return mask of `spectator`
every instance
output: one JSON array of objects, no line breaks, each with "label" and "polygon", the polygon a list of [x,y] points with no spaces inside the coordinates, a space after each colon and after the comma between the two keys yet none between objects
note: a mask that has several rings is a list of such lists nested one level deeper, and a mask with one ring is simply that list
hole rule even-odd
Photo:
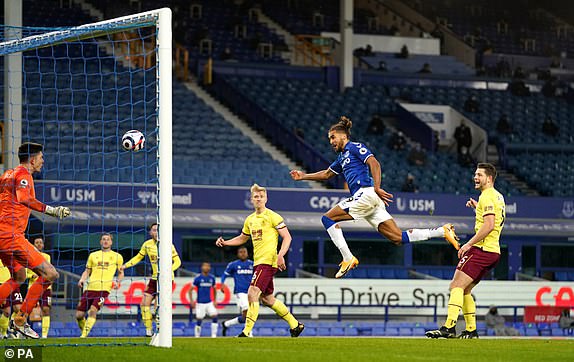
[{"label": "spectator", "polygon": [[372,47],[370,44],[367,44],[364,51],[364,56],[373,56],[374,54]]},{"label": "spectator", "polygon": [[388,71],[386,63],[384,60],[381,60],[379,63],[379,65],[377,69],[378,70],[384,72]]},{"label": "spectator", "polygon": [[462,147],[470,148],[472,144],[472,136],[471,129],[465,124],[464,120],[461,120],[460,125],[455,129],[454,138],[457,143],[457,151],[460,156]]},{"label": "spectator", "polygon": [[570,329],[574,328],[574,318],[570,318],[570,309],[564,309],[561,313],[559,320],[559,324],[560,328],[565,329]]},{"label": "spectator", "polygon": [[511,93],[516,96],[521,96],[523,97],[530,96],[530,90],[526,85],[524,81],[520,79],[515,79],[511,81],[511,82],[508,86],[508,91],[509,89]]},{"label": "spectator", "polygon": [[222,53],[220,55],[220,59],[226,61],[230,61],[234,60],[234,56],[230,48],[226,47]]},{"label": "spectator", "polygon": [[510,64],[505,58],[502,58],[496,65],[496,72],[497,76],[502,78],[506,78],[510,77],[511,73],[511,69]]},{"label": "spectator", "polygon": [[400,132],[393,134],[389,141],[389,147],[393,150],[397,151],[402,150],[404,150],[406,145],[406,140],[402,132],[398,131]]},{"label": "spectator", "polygon": [[295,127],[294,129],[294,133],[299,137],[302,139],[306,138],[305,137],[305,134],[303,129],[299,127]]},{"label": "spectator", "polygon": [[559,130],[559,128],[549,116],[547,116],[544,121],[542,125],[542,132],[546,135],[553,137],[554,137],[558,134]]},{"label": "spectator", "polygon": [[510,123],[506,114],[503,114],[499,119],[496,126],[496,129],[498,133],[506,135],[509,135],[513,132],[512,127]]},{"label": "spectator", "polygon": [[380,114],[376,113],[372,117],[369,123],[368,128],[368,132],[371,134],[376,135],[380,135],[384,134],[385,128],[385,126],[382,118]]},{"label": "spectator", "polygon": [[526,77],[526,75],[523,70],[521,66],[517,66],[514,71],[513,76],[514,79],[525,79]]},{"label": "spectator", "polygon": [[402,186],[401,190],[402,192],[417,193],[419,192],[418,186],[415,183],[415,178],[412,174],[408,174]]},{"label": "spectator", "polygon": [[465,100],[464,107],[463,107],[466,112],[474,113],[478,113],[479,112],[479,108],[480,106],[476,96],[472,95]]},{"label": "spectator", "polygon": [[429,63],[424,63],[423,67],[418,71],[418,73],[425,74],[425,73],[428,74],[432,73],[432,71],[431,67]]},{"label": "spectator", "polygon": [[553,97],[556,95],[557,87],[557,82],[555,78],[551,76],[545,82],[541,89],[541,93],[546,97]]},{"label": "spectator", "polygon": [[406,59],[409,58],[409,51],[407,45],[405,45],[407,44],[403,45],[400,51],[396,56],[398,58]]},{"label": "spectator", "polygon": [[475,162],[467,147],[462,147],[458,155],[458,162],[461,166],[466,167],[472,166],[475,165]]},{"label": "spectator", "polygon": [[426,163],[426,154],[419,144],[417,143],[414,148],[411,149],[407,158],[410,164],[417,166],[424,166]]},{"label": "spectator", "polygon": [[510,327],[505,325],[505,318],[498,314],[498,310],[495,306],[491,306],[488,312],[485,317],[486,324],[487,328],[494,329],[496,336],[516,336],[520,335],[517,329]]}]

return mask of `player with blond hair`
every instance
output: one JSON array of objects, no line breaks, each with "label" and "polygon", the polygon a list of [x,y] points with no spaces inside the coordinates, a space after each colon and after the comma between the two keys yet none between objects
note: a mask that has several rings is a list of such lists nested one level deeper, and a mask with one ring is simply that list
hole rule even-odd
[{"label": "player with blond hair", "polygon": [[338,156],[328,169],[308,174],[298,170],[293,170],[289,173],[294,180],[307,180],[324,181],[343,173],[352,196],[336,205],[322,216],[322,222],[333,242],[341,252],[343,260],[340,264],[340,268],[334,277],[341,278],[348,272],[359,264],[358,259],[351,253],[339,224],[342,221],[364,219],[374,227],[377,231],[396,245],[443,237],[458,250],[459,246],[453,225],[449,224],[428,229],[411,229],[402,231],[386,209],[394,196],[381,188],[381,166],[373,154],[364,144],[357,142],[351,142],[351,133],[352,121],[343,115],[339,121],[331,126],[328,135],[330,144]]},{"label": "player with blond hair", "polygon": [[[253,256],[254,260],[252,281],[248,290],[248,308],[246,316],[245,327],[238,337],[249,337],[258,317],[260,302],[272,309],[275,313],[289,324],[291,337],[297,337],[302,333],[304,326],[289,311],[285,304],[273,296],[274,288],[273,278],[277,272],[286,270],[285,257],[289,249],[292,238],[283,219],[278,213],[266,208],[267,199],[267,190],[255,183],[251,188],[251,201],[256,211],[246,218],[241,234],[229,240],[225,240],[220,236],[215,243],[219,247],[244,245],[251,237],[253,244]],[[277,252],[279,235],[282,239],[281,249]]]}]

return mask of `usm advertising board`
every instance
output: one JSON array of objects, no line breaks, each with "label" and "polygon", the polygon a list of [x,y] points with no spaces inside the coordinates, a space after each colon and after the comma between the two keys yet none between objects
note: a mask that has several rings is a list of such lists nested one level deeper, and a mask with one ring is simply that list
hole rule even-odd
[{"label": "usm advertising board", "polygon": [[[47,203],[56,203],[78,208],[90,209],[94,212],[112,212],[119,209],[154,210],[157,204],[157,191],[155,185],[58,183],[44,182],[36,182],[37,197]],[[246,211],[252,209],[249,199],[249,188],[196,186],[192,187],[175,185],[173,189],[173,204],[175,210],[229,210]],[[409,215],[468,216],[470,211],[464,206],[469,197],[477,198],[478,194],[458,195],[436,194],[419,194],[395,192],[388,190],[394,193],[394,201],[389,208],[390,214]],[[347,191],[337,191],[315,190],[310,191],[270,188],[268,206],[279,211],[296,212],[322,213],[334,206],[340,201],[350,196]],[[508,197],[506,210],[507,218],[565,219],[574,221],[574,198],[516,197]],[[471,173],[460,178],[471,183]]]},{"label": "usm advertising board", "polygon": [[[449,280],[390,280],[362,279],[346,280],[324,279],[287,279],[277,278],[275,282],[275,296],[289,305],[297,305],[293,311],[318,315],[336,315],[341,305],[343,315],[356,313],[378,315],[384,313],[384,309],[388,304],[390,314],[402,314],[426,316],[433,316],[435,305],[439,314],[446,313]],[[474,290],[477,306],[521,306],[574,307],[574,282],[531,282],[509,281],[483,281]],[[113,290],[105,304],[104,313],[135,314],[147,281],[141,279],[125,280],[119,289]],[[175,279],[173,291],[174,314],[189,314],[189,291],[193,289],[192,278],[179,278]],[[237,311],[233,289],[233,281],[228,279],[222,291],[218,291],[217,296],[218,308],[221,312],[233,313]],[[262,313],[273,313],[262,308]]]}]

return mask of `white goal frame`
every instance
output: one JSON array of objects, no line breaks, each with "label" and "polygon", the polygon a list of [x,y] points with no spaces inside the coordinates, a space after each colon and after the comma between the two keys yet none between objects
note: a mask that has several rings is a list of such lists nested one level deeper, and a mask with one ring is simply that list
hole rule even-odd
[{"label": "white goal frame", "polygon": [[[132,29],[155,26],[157,30],[156,45],[156,59],[157,63],[156,72],[156,97],[158,137],[157,166],[158,180],[157,190],[158,194],[158,213],[157,217],[159,225],[159,275],[158,279],[159,289],[159,332],[152,340],[152,345],[162,347],[172,347],[172,259],[171,255],[172,245],[172,188],[172,70],[172,13],[169,7],[113,19],[45,33],[7,41],[0,43],[0,56],[5,56],[39,48],[124,31],[128,28]],[[5,115],[9,123],[20,123],[21,119],[9,119],[10,113]],[[21,108],[23,102],[16,102],[15,106]],[[19,73],[14,77],[21,77],[21,68]],[[22,137],[19,134],[12,137]],[[5,92],[6,97],[10,92]],[[12,84],[9,80],[6,84]]]}]

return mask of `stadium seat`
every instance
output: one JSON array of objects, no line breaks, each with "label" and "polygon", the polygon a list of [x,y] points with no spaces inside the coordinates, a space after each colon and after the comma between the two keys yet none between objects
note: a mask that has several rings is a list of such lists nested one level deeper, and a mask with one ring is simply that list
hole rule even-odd
[{"label": "stadium seat", "polygon": [[393,327],[387,327],[385,331],[385,335],[388,336],[398,336],[400,335],[399,328]]}]

